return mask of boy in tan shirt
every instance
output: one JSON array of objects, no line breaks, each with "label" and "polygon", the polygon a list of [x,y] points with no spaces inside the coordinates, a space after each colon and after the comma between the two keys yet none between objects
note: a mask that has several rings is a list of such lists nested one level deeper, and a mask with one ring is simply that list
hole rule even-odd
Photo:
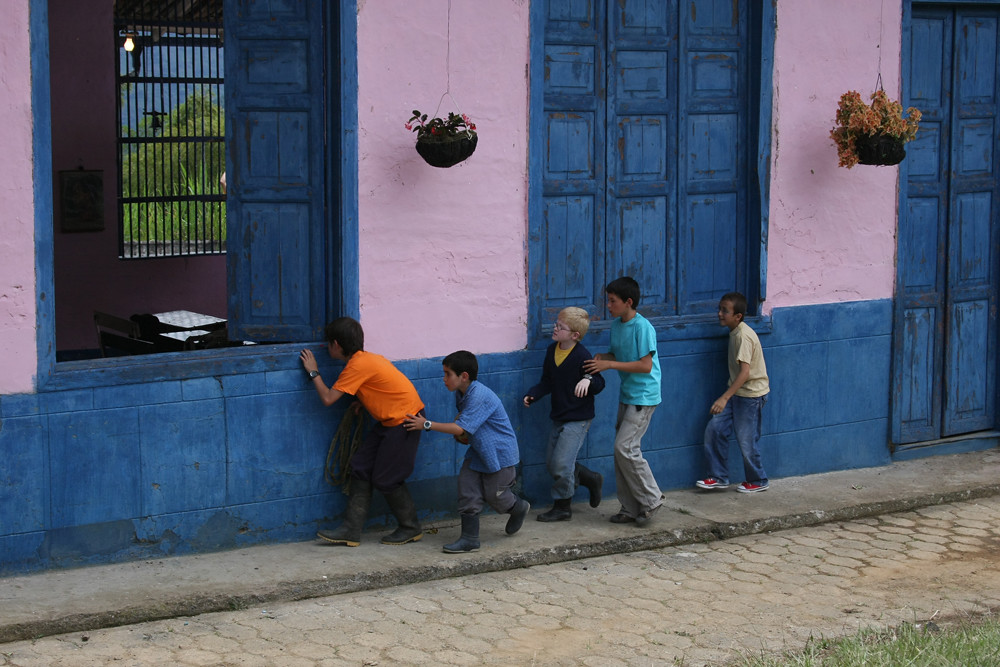
[{"label": "boy in tan shirt", "polygon": [[769,482],[761,462],[759,443],[761,432],[761,411],[769,393],[769,381],[761,345],[758,336],[744,321],[747,305],[746,298],[738,292],[731,292],[721,298],[718,314],[720,325],[730,328],[728,357],[729,387],[709,408],[712,416],[705,430],[704,443],[708,477],[695,482],[698,488],[710,490],[724,489],[729,486],[728,454],[731,440],[735,438],[741,450],[746,480],[736,488],[740,493],[756,493],[769,489]]}]

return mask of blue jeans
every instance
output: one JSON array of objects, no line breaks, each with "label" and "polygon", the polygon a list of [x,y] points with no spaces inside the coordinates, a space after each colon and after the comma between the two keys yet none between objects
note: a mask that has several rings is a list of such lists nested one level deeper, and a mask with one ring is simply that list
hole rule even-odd
[{"label": "blue jeans", "polygon": [[706,427],[704,437],[704,450],[707,463],[708,476],[729,484],[729,471],[728,456],[731,442],[734,436],[741,450],[746,482],[765,484],[769,481],[762,465],[759,449],[759,441],[761,433],[761,410],[767,399],[767,395],[757,397],[732,396],[721,413],[712,417]]},{"label": "blue jeans", "polygon": [[578,483],[576,478],[575,469],[577,457],[593,420],[563,422],[553,421],[548,442],[546,458],[547,469],[553,479],[551,494],[553,499],[568,499],[573,497]]}]

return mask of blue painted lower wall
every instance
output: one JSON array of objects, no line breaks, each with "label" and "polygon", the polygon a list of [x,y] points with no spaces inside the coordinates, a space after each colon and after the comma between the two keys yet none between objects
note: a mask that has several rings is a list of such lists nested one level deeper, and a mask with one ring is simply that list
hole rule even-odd
[{"label": "blue painted lower wall", "polygon": [[[288,349],[289,362],[274,367],[248,362],[230,374],[196,377],[194,373],[163,370],[157,377],[126,384],[79,382],[37,394],[0,396],[0,574],[222,549],[261,543],[312,539],[316,529],[337,523],[346,497],[324,481],[323,464],[345,406],[324,409],[297,363],[297,350]],[[771,479],[841,469],[888,464],[891,339],[891,300],[779,309],[753,326],[759,330],[773,389],[763,414],[762,457]],[[663,381],[663,402],[655,414],[643,448],[662,489],[686,488],[702,474],[701,440],[711,402],[726,389],[726,328],[696,340],[667,334],[659,344]],[[539,349],[480,357],[480,379],[500,394],[519,433],[522,457],[521,492],[539,509],[551,503],[544,459],[549,422],[547,398],[527,410],[519,403],[524,391],[538,380],[543,353]],[[465,450],[449,436],[425,434],[410,485],[423,517],[431,519],[455,514],[455,480]],[[605,476],[606,502],[615,503],[612,451],[618,380],[610,376],[607,389],[598,397],[598,413],[581,456]],[[453,419],[454,400],[441,381],[440,358],[398,364],[414,381],[433,420]],[[373,506],[372,523],[387,521],[387,508],[379,498]],[[731,454],[734,479],[741,480],[740,459],[735,444]],[[599,335],[584,340],[593,353],[607,348]],[[329,383],[338,370],[331,364],[321,368]]]}]

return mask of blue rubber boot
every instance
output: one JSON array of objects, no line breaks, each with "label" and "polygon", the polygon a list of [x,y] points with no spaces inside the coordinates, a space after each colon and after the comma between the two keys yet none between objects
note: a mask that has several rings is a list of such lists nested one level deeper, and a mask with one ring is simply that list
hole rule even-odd
[{"label": "blue rubber boot", "polygon": [[461,515],[462,530],[461,537],[455,542],[446,545],[442,548],[445,553],[466,553],[478,551],[480,546],[479,535],[479,515],[466,515]]}]

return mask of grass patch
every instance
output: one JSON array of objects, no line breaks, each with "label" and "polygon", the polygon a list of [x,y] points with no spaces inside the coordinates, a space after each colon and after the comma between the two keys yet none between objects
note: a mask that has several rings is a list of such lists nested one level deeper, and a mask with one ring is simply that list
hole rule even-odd
[{"label": "grass patch", "polygon": [[965,619],[954,624],[940,623],[904,624],[895,628],[863,630],[852,636],[838,639],[810,639],[801,652],[787,652],[780,655],[750,655],[735,663],[741,667],[868,667],[872,665],[927,667],[960,666],[964,667],[1000,665],[1000,618],[989,615],[973,619]]}]

